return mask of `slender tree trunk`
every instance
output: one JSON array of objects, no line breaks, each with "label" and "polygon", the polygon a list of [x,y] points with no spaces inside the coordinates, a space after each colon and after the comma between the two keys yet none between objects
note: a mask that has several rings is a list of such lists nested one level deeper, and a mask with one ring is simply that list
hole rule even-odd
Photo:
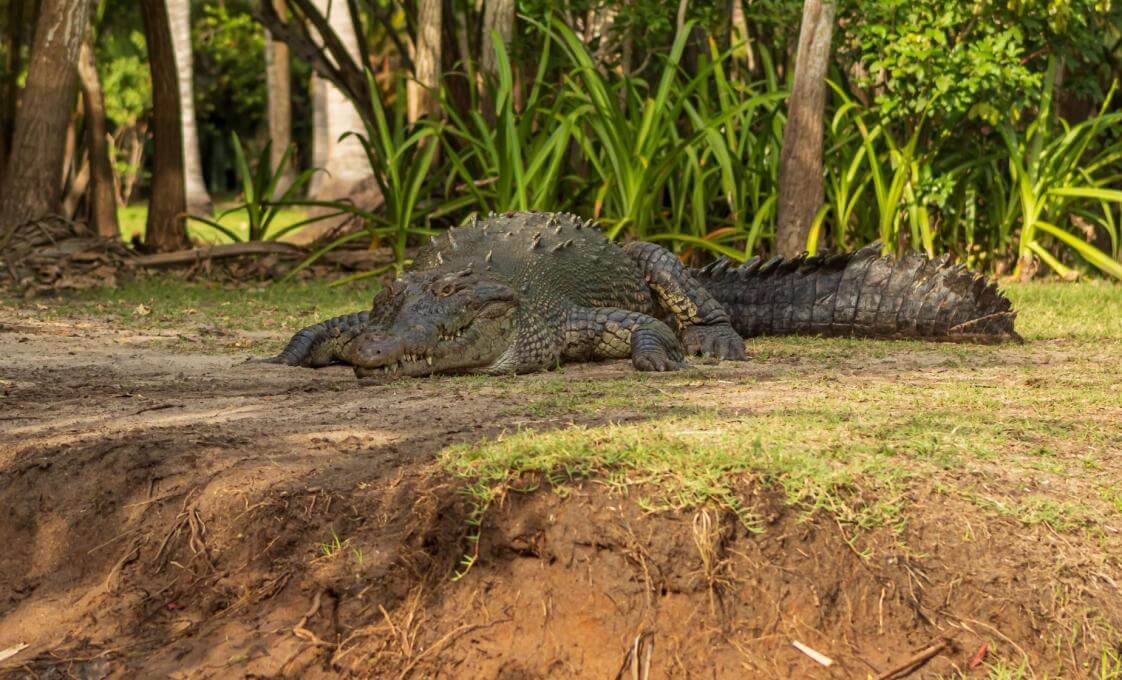
[{"label": "slender tree trunk", "polygon": [[193,213],[210,214],[215,210],[203,176],[194,99],[193,66],[193,52],[191,40],[190,0],[166,0],[177,67],[177,82],[183,131],[185,186],[188,210]]},{"label": "slender tree trunk", "polygon": [[74,105],[78,78],[76,67],[84,34],[89,23],[90,2],[71,0],[43,0],[36,29],[25,88],[22,94],[22,104],[15,117],[13,135],[3,184],[0,188],[0,234],[6,234],[20,224],[60,210],[61,188],[60,180],[64,163],[66,132]]},{"label": "slender tree trunk", "polygon": [[308,189],[310,196],[318,196],[325,178],[324,170],[326,166],[331,144],[327,124],[327,89],[328,85],[324,79],[313,72],[311,79],[311,101],[313,110],[312,131],[312,167],[319,170],[310,181]]},{"label": "slender tree trunk", "polygon": [[69,219],[79,219],[78,211],[82,199],[86,194],[91,182],[91,171],[88,151],[82,153],[71,178],[64,190],[61,213],[65,217]]},{"label": "slender tree trunk", "polygon": [[168,251],[188,246],[183,220],[187,208],[180,104],[181,100],[171,28],[165,0],[139,0],[147,43],[152,84],[154,153],[151,191],[145,239],[146,244],[158,250]]},{"label": "slender tree trunk", "polygon": [[82,46],[79,64],[80,84],[85,105],[86,119],[86,140],[89,158],[92,185],[90,195],[90,222],[100,236],[117,239],[120,235],[117,218],[113,171],[109,156],[108,129],[103,91],[96,66],[92,40],[88,37]]},{"label": "slender tree trunk", "polygon": [[[361,181],[369,177],[370,171],[365,153],[359,140],[352,136],[342,139],[345,134],[354,132],[365,134],[365,129],[361,117],[350,100],[332,84],[326,83],[325,106],[328,141],[328,152],[324,165],[327,175],[319,187],[321,198],[340,198],[350,195]],[[316,0],[317,8],[326,14],[329,23],[356,62],[360,61],[356,28],[347,3],[343,0]]]},{"label": "slender tree trunk", "polygon": [[745,0],[730,0],[730,27],[731,41],[734,46],[733,57],[733,65],[736,70],[744,69],[742,76],[746,78],[756,71],[755,56],[752,48],[750,34],[744,8]]},{"label": "slender tree trunk", "polygon": [[831,0],[805,0],[795,65],[794,83],[788,102],[788,118],[784,134],[780,163],[777,233],[776,240],[779,254],[788,257],[796,256],[804,251],[812,222],[824,200],[823,177],[823,144],[826,79],[836,7]]},{"label": "slender tree trunk", "polygon": [[[275,168],[279,165],[292,140],[292,102],[289,49],[287,44],[267,36],[265,47],[268,103],[268,124],[271,147],[270,165]],[[276,191],[278,196],[287,191],[294,181],[294,164],[290,161],[284,169],[284,173]],[[285,17],[285,4],[283,0],[272,0],[280,16]]]},{"label": "slender tree trunk", "polygon": [[471,108],[471,86],[475,81],[475,67],[469,44],[466,11],[458,11],[456,0],[443,0],[443,44],[448,47],[442,50],[442,72],[441,83],[446,92],[448,102],[442,102],[442,107],[450,106],[461,115],[466,115]]},{"label": "slender tree trunk", "polygon": [[480,62],[482,74],[491,77],[495,75],[497,65],[496,63],[492,30],[497,33],[502,44],[509,49],[513,33],[515,5],[514,0],[485,0],[482,28],[482,36]]},{"label": "slender tree trunk", "polygon": [[442,0],[418,0],[418,25],[414,59],[415,77],[407,84],[408,108],[408,119],[412,122],[437,112],[442,60],[441,51],[442,43],[443,5]]}]

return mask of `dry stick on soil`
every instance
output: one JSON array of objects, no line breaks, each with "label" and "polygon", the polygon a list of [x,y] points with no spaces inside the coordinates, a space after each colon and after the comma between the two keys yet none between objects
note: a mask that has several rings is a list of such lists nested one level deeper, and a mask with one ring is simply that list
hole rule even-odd
[{"label": "dry stick on soil", "polygon": [[136,257],[133,261],[137,265],[145,267],[155,267],[194,263],[207,260],[248,255],[283,254],[299,255],[304,252],[301,248],[280,242],[250,242],[242,243],[221,244],[203,248],[198,248]]},{"label": "dry stick on soil", "polygon": [[626,672],[630,669],[630,680],[649,680],[650,668],[654,645],[654,631],[647,630],[638,635],[633,644],[628,650],[621,667],[616,676],[616,680],[624,680]]},{"label": "dry stick on soil", "polygon": [[831,667],[835,662],[830,658],[819,652],[796,640],[791,643],[795,648],[816,662],[824,667]]},{"label": "dry stick on soil", "polygon": [[293,627],[292,631],[295,636],[311,643],[316,646],[332,647],[336,647],[337,644],[324,641],[317,636],[310,630],[306,628],[307,621],[318,612],[320,608],[323,591],[318,591],[314,597],[308,611],[303,615],[298,623]]},{"label": "dry stick on soil", "polygon": [[486,624],[464,624],[451,631],[435,642],[434,644],[423,650],[411,659],[401,671],[398,676],[399,680],[402,680],[408,676],[416,665],[427,655],[435,651],[441,650],[457,637],[474,630],[489,627],[501,623],[511,621],[510,617],[505,619],[496,620]]},{"label": "dry stick on soil", "polygon": [[105,586],[106,592],[111,595],[116,594],[120,573],[124,566],[138,559],[141,546],[147,542],[147,536],[142,539],[137,539],[111,569],[106,579]]},{"label": "dry stick on soil", "polygon": [[929,646],[915,654],[896,667],[878,676],[876,680],[896,680],[907,676],[918,670],[930,660],[945,650],[949,648],[949,642],[945,639]]}]

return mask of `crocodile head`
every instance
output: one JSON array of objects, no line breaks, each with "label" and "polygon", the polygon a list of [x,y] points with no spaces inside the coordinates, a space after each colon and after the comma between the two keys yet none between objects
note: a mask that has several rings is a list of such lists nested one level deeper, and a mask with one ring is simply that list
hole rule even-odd
[{"label": "crocodile head", "polygon": [[391,310],[386,321],[355,337],[343,349],[342,355],[360,377],[382,373],[397,376],[422,376],[437,373],[483,372],[493,367],[513,344],[515,337],[515,315],[520,299],[516,291],[501,281],[476,274],[469,269],[448,274],[405,277],[394,282],[375,303],[376,307]]}]

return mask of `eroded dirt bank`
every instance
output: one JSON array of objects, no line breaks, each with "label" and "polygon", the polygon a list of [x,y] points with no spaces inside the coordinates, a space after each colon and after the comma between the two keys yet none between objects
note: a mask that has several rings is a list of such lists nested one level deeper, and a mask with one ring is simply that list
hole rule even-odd
[{"label": "eroded dirt bank", "polygon": [[[344,674],[378,677],[617,677],[642,677],[648,664],[651,677],[877,677],[932,644],[947,643],[920,675],[971,673],[969,662],[984,644],[1011,662],[1076,676],[1100,672],[1095,661],[1112,630],[1122,630],[1122,568],[1107,555],[1118,546],[1117,535],[1076,536],[995,516],[919,482],[906,499],[916,509],[902,534],[880,529],[857,540],[824,512],[808,516],[785,505],[773,488],[746,477],[738,486],[739,500],[762,524],[749,528],[728,510],[647,513],[637,501],[641,488],[624,494],[593,481],[572,485],[563,496],[543,490],[509,494],[485,515],[477,561],[460,580],[453,577],[471,545],[471,506],[458,481],[434,462],[447,445],[484,440],[527,424],[546,429],[610,420],[640,422],[652,413],[622,406],[609,413],[545,413],[527,408],[526,391],[545,378],[527,376],[515,392],[502,381],[446,379],[360,386],[345,368],[312,372],[243,364],[231,356],[167,351],[160,340],[102,326],[40,323],[20,318],[0,327],[0,500],[0,650],[29,646],[0,664],[0,672],[19,677],[311,677]],[[758,386],[776,377],[773,363],[714,366],[724,383],[712,397],[749,412],[765,395]],[[565,369],[573,379],[611,381],[631,370],[623,363]],[[1059,628],[1094,624],[1099,632],[1091,644],[1076,635],[1068,646],[1054,644]],[[888,361],[918,369],[937,360],[927,353],[892,350]],[[795,639],[830,656],[836,663],[826,670],[791,646]]]}]

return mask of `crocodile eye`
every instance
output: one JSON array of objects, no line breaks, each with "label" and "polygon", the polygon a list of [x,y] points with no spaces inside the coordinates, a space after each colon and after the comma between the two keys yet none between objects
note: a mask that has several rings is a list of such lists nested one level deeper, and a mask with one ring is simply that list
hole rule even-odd
[{"label": "crocodile eye", "polygon": [[439,297],[446,297],[450,296],[459,290],[459,286],[454,282],[447,281],[440,284],[435,288],[435,294]]}]

